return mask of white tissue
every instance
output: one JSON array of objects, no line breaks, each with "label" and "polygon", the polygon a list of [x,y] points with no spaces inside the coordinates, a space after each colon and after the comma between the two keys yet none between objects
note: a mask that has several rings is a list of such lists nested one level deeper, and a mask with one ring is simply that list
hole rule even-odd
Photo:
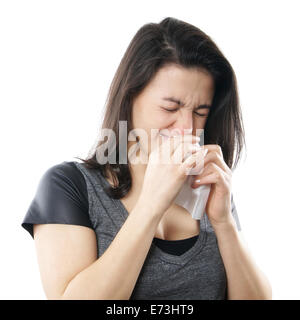
[{"label": "white tissue", "polygon": [[193,176],[189,175],[183,185],[179,193],[175,199],[174,203],[185,208],[191,214],[194,219],[200,220],[204,214],[206,205],[210,191],[211,186],[210,184],[206,185],[202,185],[194,189],[190,187],[191,184],[194,178]]},{"label": "white tissue", "polygon": [[[195,179],[195,175],[188,175],[181,189],[175,199],[174,203],[185,208],[191,214],[194,219],[200,220],[204,214],[206,205],[210,191],[211,187],[210,183],[206,185],[201,185],[196,188],[192,188],[191,185]],[[199,175],[203,170],[203,165],[198,172]],[[207,152],[207,150],[204,154],[204,158]]]}]

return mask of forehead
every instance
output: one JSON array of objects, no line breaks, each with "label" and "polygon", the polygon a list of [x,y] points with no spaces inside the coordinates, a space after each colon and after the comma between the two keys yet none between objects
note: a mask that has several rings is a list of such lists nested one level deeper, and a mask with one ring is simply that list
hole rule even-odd
[{"label": "forehead", "polygon": [[162,96],[169,95],[181,98],[187,101],[194,100],[203,100],[211,99],[213,95],[214,89],[214,83],[212,75],[204,69],[198,68],[187,68],[172,64],[160,68],[151,81],[148,85],[148,90],[156,93],[155,96]]}]

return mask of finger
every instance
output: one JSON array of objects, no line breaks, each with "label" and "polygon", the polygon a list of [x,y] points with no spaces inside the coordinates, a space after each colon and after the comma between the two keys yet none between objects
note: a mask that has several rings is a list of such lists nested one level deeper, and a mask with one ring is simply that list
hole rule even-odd
[{"label": "finger", "polygon": [[220,168],[216,165],[212,163],[209,164],[209,165],[205,167],[202,173],[194,178],[194,180],[191,186],[192,188],[196,188],[200,186],[200,185],[207,184],[215,183],[219,185],[224,185],[225,181],[225,177],[226,173]]},{"label": "finger", "polygon": [[209,150],[208,151],[208,152],[215,151],[223,158],[223,154],[222,149],[219,145],[215,144],[206,144],[208,145],[203,145],[204,148]]},{"label": "finger", "polygon": [[202,148],[190,155],[184,160],[182,164],[182,168],[185,172],[186,175],[197,175],[201,173],[204,167],[204,159],[207,152],[208,151]]},{"label": "finger", "polygon": [[204,177],[200,180],[199,179],[194,181],[191,185],[191,188],[196,189],[194,188],[198,188],[201,185],[203,185],[217,183],[217,178],[215,174],[216,173],[212,173]]},{"label": "finger", "polygon": [[212,152],[208,152],[208,153],[204,160],[204,165],[206,165],[211,162],[216,164],[218,166],[224,171],[228,174],[232,175],[231,174],[231,170],[227,165],[224,160],[223,157],[221,157],[219,153],[215,151],[210,151]]},{"label": "finger", "polygon": [[[182,143],[177,147],[172,156],[172,159],[173,163],[181,163],[185,161],[189,156],[196,153],[201,150],[201,148],[199,144],[186,143]],[[202,150],[204,150],[203,147]]]},{"label": "finger", "polygon": [[186,159],[186,155],[189,153],[192,153],[196,151],[200,148],[200,137],[195,136],[191,135],[187,135],[177,138],[177,137],[173,140],[174,144],[174,148],[172,154],[172,156],[182,162],[182,159]]},{"label": "finger", "polygon": [[207,149],[202,149],[202,151],[200,151],[194,154],[194,159],[195,165],[189,174],[190,175],[198,176],[199,175],[203,172],[205,166],[204,161],[207,153]]},{"label": "finger", "polygon": [[191,142],[197,144],[199,144],[200,140],[200,137],[199,137],[192,135],[189,134],[173,136],[168,136],[160,133],[158,136],[161,144],[169,143],[174,146],[174,150],[180,143],[185,142]]},{"label": "finger", "polygon": [[199,146],[199,142],[200,140],[197,136],[189,135],[182,135],[180,136],[169,137],[163,136],[160,138],[164,141],[162,141],[160,147],[160,156],[163,161],[170,161],[174,154],[174,152],[176,152],[175,157],[178,162],[176,163],[181,163],[184,156],[187,152],[195,152]]},{"label": "finger", "polygon": [[186,135],[179,135],[172,137],[171,138],[171,143],[173,147],[173,154],[177,148],[181,146],[187,147],[190,143],[191,144],[199,145],[200,139],[199,137],[190,134]]}]

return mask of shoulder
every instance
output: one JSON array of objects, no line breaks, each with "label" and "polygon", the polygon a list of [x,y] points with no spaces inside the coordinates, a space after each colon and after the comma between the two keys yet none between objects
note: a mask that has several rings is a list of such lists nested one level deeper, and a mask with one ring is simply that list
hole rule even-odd
[{"label": "shoulder", "polygon": [[92,224],[89,217],[89,207],[87,189],[85,179],[84,177],[73,161],[65,161],[48,168],[41,177],[34,197],[28,209],[22,224],[32,235],[32,228],[33,224],[55,223],[83,225],[92,228]]},{"label": "shoulder", "polygon": [[69,179],[69,182],[75,183],[75,184],[84,182],[84,178],[82,174],[75,164],[75,162],[73,161],[64,161],[60,163],[52,166],[47,169],[42,176],[43,180],[47,181],[48,179],[61,178],[65,178]]},{"label": "shoulder", "polygon": [[58,164],[52,166],[47,169],[42,176],[40,180],[38,188],[37,193],[42,194],[47,197],[51,195],[51,198],[60,198],[67,195],[73,199],[71,200],[78,202],[83,209],[88,209],[88,199],[86,182],[84,177],[80,170],[77,167],[74,161],[65,161]]},{"label": "shoulder", "polygon": [[42,192],[48,189],[55,191],[56,190],[63,192],[70,191],[76,192],[86,200],[87,200],[87,194],[85,178],[81,172],[76,166],[74,161],[65,161],[58,164],[52,166],[47,169],[42,176],[39,182],[39,186],[38,190]]}]

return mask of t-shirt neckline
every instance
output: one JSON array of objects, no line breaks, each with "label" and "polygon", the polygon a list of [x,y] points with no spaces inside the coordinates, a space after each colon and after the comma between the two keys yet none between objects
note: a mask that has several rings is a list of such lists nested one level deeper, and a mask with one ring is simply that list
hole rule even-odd
[{"label": "t-shirt neckline", "polygon": [[[179,255],[174,255],[166,252],[161,249],[152,241],[149,251],[153,254],[158,256],[162,260],[169,263],[178,264],[182,265],[186,263],[197,254],[199,254],[205,244],[207,236],[207,217],[205,211],[203,215],[199,221],[200,225],[200,232],[196,241],[193,246],[186,251],[182,254],[178,256]],[[123,204],[119,199],[110,198],[121,213],[123,222],[119,225],[120,229],[129,215],[128,211]],[[109,182],[103,176],[99,170],[98,175],[105,186],[111,186]]]}]

